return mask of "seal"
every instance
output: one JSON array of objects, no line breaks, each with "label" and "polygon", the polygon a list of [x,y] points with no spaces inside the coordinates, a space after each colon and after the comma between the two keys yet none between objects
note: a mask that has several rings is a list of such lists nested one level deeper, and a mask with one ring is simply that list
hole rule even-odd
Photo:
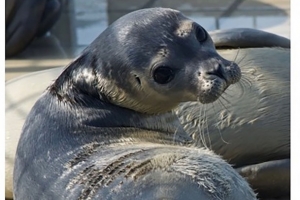
[{"label": "seal", "polygon": [[[289,158],[290,141],[289,134],[289,122],[288,118],[289,112],[283,112],[285,116],[278,114],[278,120],[273,120],[266,114],[271,113],[274,116],[273,110],[281,106],[285,107],[289,106],[289,101],[286,100],[290,95],[288,88],[278,91],[278,98],[269,98],[266,105],[270,108],[265,115],[261,115],[260,122],[255,120],[252,124],[244,123],[238,126],[224,127],[221,131],[209,128],[208,132],[211,136],[209,138],[204,134],[207,140],[214,138],[214,142],[219,142],[223,147],[215,149],[220,155],[225,154],[229,161],[248,181],[260,196],[265,196],[265,198],[272,198],[289,195],[290,181],[290,174],[289,159],[275,160],[270,162],[263,156],[281,154]],[[217,50],[222,57],[230,60],[238,55],[237,60],[241,68],[243,74],[242,79],[246,79],[251,80],[251,87],[246,85],[242,90],[237,86],[228,89],[226,93],[231,93],[226,96],[227,101],[234,102],[234,97],[233,89],[239,95],[242,91],[244,95],[231,105],[225,105],[230,111],[234,110],[236,116],[245,116],[254,118],[260,113],[254,107],[255,104],[249,102],[248,94],[252,96],[251,98],[259,96],[259,85],[270,88],[275,81],[282,82],[284,87],[288,87],[289,80],[282,81],[282,69],[289,69],[289,50],[277,48],[245,48],[240,50],[228,49]],[[32,73],[6,82],[5,95],[6,116],[5,125],[6,129],[5,154],[5,198],[12,198],[12,176],[16,150],[21,131],[21,129],[27,115],[34,104],[48,85],[63,71],[63,66],[58,68]],[[178,108],[183,108],[180,113],[194,115],[195,119],[198,117],[199,113],[192,111],[201,109],[200,105],[193,103],[184,103]],[[218,115],[216,115],[216,106],[218,106],[218,111],[222,112],[225,108],[215,104],[212,109],[206,109],[206,116],[209,121],[208,124],[213,124],[219,121]],[[232,145],[232,139],[238,136],[245,137],[237,141],[240,145],[235,146],[244,149],[244,151],[240,151],[240,155],[234,154],[240,158],[235,159],[229,153],[238,152],[228,147]],[[256,74],[246,73],[250,66],[254,67],[265,75],[272,74],[276,75],[269,78],[260,79],[256,80]],[[248,159],[253,160],[254,154],[261,159],[260,163],[251,165],[247,165]],[[260,142],[257,146],[262,147],[254,152],[250,144]],[[259,59],[260,55],[264,55],[270,59]],[[184,128],[190,127],[192,123],[185,123]],[[273,178],[268,177],[264,178],[264,174],[271,174]],[[240,166],[245,166],[239,168],[232,159],[238,162]],[[275,144],[269,137],[275,138],[277,142]],[[269,65],[270,60],[274,61],[275,65]],[[246,151],[250,145],[252,152]],[[243,104],[250,105],[251,107],[242,106]],[[255,140],[259,135],[260,141]],[[285,148],[278,148],[283,145]],[[252,65],[248,65],[251,60]],[[230,133],[235,131],[235,135]],[[253,155],[249,158],[249,153]],[[30,90],[27,88],[30,84]],[[264,80],[263,84],[259,83]],[[238,109],[234,109],[238,105]],[[267,137],[263,136],[267,133]],[[226,147],[227,151],[220,149],[225,149]],[[240,160],[245,156],[244,160]],[[274,181],[275,177],[278,181]]]},{"label": "seal", "polygon": [[5,85],[5,148],[5,198],[9,199],[13,199],[13,173],[14,163],[17,146],[20,136],[23,124],[24,124],[26,117],[30,111],[31,108],[41,95],[47,86],[56,79],[63,70],[63,67],[59,67],[54,69],[44,70],[38,72],[30,73],[20,77],[15,78],[6,82]]},{"label": "seal", "polygon": [[[248,180],[259,196],[267,198],[277,198],[281,196],[288,196],[290,189],[290,172],[289,151],[290,147],[289,130],[289,117],[283,115],[289,115],[289,112],[279,113],[277,120],[267,117],[269,112],[274,116],[272,111],[279,107],[289,107],[289,89],[285,88],[279,91],[275,88],[271,91],[278,93],[278,98],[269,98],[265,105],[259,103],[263,101],[257,101],[258,106],[264,106],[271,107],[261,116],[260,120],[252,122],[251,125],[247,123],[243,123],[238,126],[224,127],[221,131],[209,128],[209,134],[213,136],[205,139],[207,144],[210,138],[215,138],[214,142],[218,141],[222,148],[215,148],[218,154],[225,154],[231,164],[236,167],[237,171]],[[242,30],[230,29],[223,36],[222,31],[210,32],[212,38],[216,47],[222,49],[217,51],[221,56],[229,60],[233,59],[237,60],[241,68],[243,75],[242,81],[251,80],[251,86],[245,84],[243,89],[233,85],[225,92],[230,94],[224,96],[228,101],[235,102],[225,107],[232,110],[238,104],[238,109],[234,109],[236,116],[245,116],[246,112],[248,120],[257,117],[259,113],[252,102],[248,101],[254,97],[259,96],[259,87],[268,88],[272,87],[276,82],[283,83],[282,87],[288,87],[289,78],[285,77],[288,73],[282,73],[289,70],[289,49],[278,48],[278,45],[266,45],[265,40],[260,38],[273,37],[273,41],[279,42],[280,38],[266,32],[256,34],[257,30],[248,29]],[[23,123],[32,106],[42,93],[47,86],[53,80],[62,72],[63,68],[58,68],[32,73],[6,82],[6,93],[5,97],[6,113],[6,122],[5,173],[5,184],[6,198],[12,198],[12,173],[14,164],[15,154]],[[258,42],[255,48],[247,48],[248,44],[246,46],[236,44],[236,47],[243,48],[239,50],[234,50],[233,43],[227,40],[235,35],[245,42],[250,34],[244,34],[246,30],[251,32]],[[193,103],[184,103],[187,105],[182,107],[182,114],[187,113],[197,118],[199,113],[193,111],[200,109],[200,105]],[[221,105],[215,104],[212,109],[206,109],[206,113],[209,124],[213,124],[219,121],[216,111],[216,107]],[[242,148],[238,156],[239,160],[229,154],[240,151],[235,148],[229,148],[232,144],[232,139],[238,136],[242,139],[235,141],[242,145],[236,144],[236,147]],[[276,160],[266,159],[265,155],[274,155],[285,155],[286,159]],[[253,160],[255,155],[261,159],[260,163],[247,165],[248,159]],[[257,143],[258,136],[260,138],[258,146],[259,150],[253,152],[252,144]],[[248,68],[258,70],[259,74],[247,73]],[[232,137],[230,144],[226,143],[224,137],[228,142],[228,137]],[[262,79],[257,79],[257,76],[269,76]],[[276,144],[268,138],[276,138]],[[244,147],[250,146],[250,153]],[[185,124],[184,127],[191,126],[191,123]],[[244,97],[238,98],[240,95],[242,91]],[[272,179],[264,175],[272,175]],[[238,165],[232,160],[238,160]],[[217,108],[221,112],[224,108]],[[241,38],[241,33],[246,38]],[[244,104],[252,107],[241,106]],[[248,154],[253,154],[251,159]],[[281,146],[285,146],[285,148],[277,148]],[[235,135],[230,133],[235,131]],[[30,84],[30,90],[27,88]],[[263,59],[260,55],[264,55]],[[277,125],[281,124],[281,128]],[[281,44],[284,44],[285,39]],[[263,136],[267,133],[266,137]]]},{"label": "seal", "polygon": [[[5,41],[5,56],[8,57],[14,56],[26,49],[32,42],[36,37],[40,37],[44,35],[48,31],[49,31],[60,17],[62,9],[63,4],[62,0],[29,0],[25,1],[15,0],[5,0],[5,21],[6,27],[5,32],[6,36]],[[26,34],[23,33],[26,32]]]},{"label": "seal", "polygon": [[192,140],[182,128],[177,117],[172,111],[180,102],[193,101],[208,103],[214,102],[230,85],[240,80],[240,68],[233,62],[226,60],[217,54],[210,36],[201,26],[190,20],[177,11],[170,9],[155,8],[136,11],[121,18],[110,26],[76,59],[69,65],[33,106],[25,122],[17,149],[14,171],[14,199],[97,199],[101,198],[116,199],[256,199],[256,196],[245,180],[226,162],[212,152],[195,146]]},{"label": "seal", "polygon": [[[212,104],[205,105],[195,102],[184,103],[179,106],[176,112],[184,128],[195,141],[201,146],[207,146],[226,160],[243,176],[248,180],[252,188],[258,193],[258,197],[262,199],[279,198],[288,199],[290,195],[290,52],[288,39],[261,31],[245,29],[234,29],[230,30],[218,31],[210,34],[214,40],[216,46],[223,50],[219,50],[220,55],[228,59],[234,60],[240,66],[242,73],[242,79],[239,84],[231,85],[219,101]],[[256,42],[253,42],[253,38],[256,38]],[[239,47],[239,49],[233,49],[235,47]],[[224,50],[225,46],[229,49]]]},{"label": "seal", "polygon": [[218,30],[210,32],[210,35],[216,47],[220,49],[229,48],[257,48],[268,47],[279,48],[277,47],[284,48],[290,48],[290,40],[284,37],[271,33],[255,29],[247,28],[234,28],[232,29]]}]

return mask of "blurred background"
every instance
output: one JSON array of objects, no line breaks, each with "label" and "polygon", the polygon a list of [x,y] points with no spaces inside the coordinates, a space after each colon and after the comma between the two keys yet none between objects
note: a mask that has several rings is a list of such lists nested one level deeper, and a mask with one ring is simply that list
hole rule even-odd
[{"label": "blurred background", "polygon": [[237,28],[239,27],[250,28],[254,28],[274,33],[285,37],[290,38],[290,0],[184,0],[86,0],[5,0],[6,18],[6,55],[5,78],[6,81],[18,76],[35,71],[57,67],[66,65],[84,49],[89,44],[110,24],[123,15],[138,9],[153,7],[167,7],[179,10],[187,16],[201,25],[208,31],[219,29]]}]

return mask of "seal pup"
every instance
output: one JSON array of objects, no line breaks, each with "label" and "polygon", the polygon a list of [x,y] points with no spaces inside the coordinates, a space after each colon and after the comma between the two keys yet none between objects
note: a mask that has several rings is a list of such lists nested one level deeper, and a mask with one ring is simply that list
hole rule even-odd
[{"label": "seal pup", "polygon": [[[45,70],[29,74],[6,82],[6,93],[5,97],[6,115],[6,129],[5,133],[6,137],[5,144],[5,198],[12,198],[12,174],[15,154],[22,126],[28,113],[35,102],[46,88],[62,71],[63,67],[53,69]],[[237,169],[247,180],[259,195],[268,198],[289,195],[290,187],[290,164],[289,159],[277,160],[279,161],[263,162],[252,165],[246,165]],[[280,143],[288,149],[290,145],[290,139],[280,139],[275,143],[266,137],[262,137],[265,133],[269,134],[272,128],[272,138],[276,138],[281,135],[289,137],[289,120],[275,121],[268,117],[264,117],[264,124],[255,122],[251,125],[246,123],[242,124],[238,127],[239,131],[239,137],[244,136],[246,140],[240,139],[240,148],[258,141],[255,138],[260,134],[260,141],[265,147],[268,145],[277,145],[273,150],[273,154],[284,153],[289,157],[289,151],[278,147]],[[259,62],[255,62],[255,66],[263,69],[264,74],[281,74],[281,69],[288,67],[281,56],[289,58],[289,50],[276,48],[246,48],[241,50],[229,49],[218,50],[219,54],[226,59],[231,59],[237,55],[244,51],[245,55],[242,56],[238,55],[237,61],[241,67],[244,78],[250,75],[246,71],[249,62],[247,57],[250,57],[252,61],[260,57],[259,55],[268,55],[276,63],[281,63],[282,66],[278,65],[268,65],[270,59],[259,59]],[[214,132],[210,128],[208,132],[227,146],[225,140],[228,140],[227,130],[234,131],[226,128],[221,131]],[[268,104],[269,108],[274,108],[289,104],[289,101],[284,101],[285,98],[277,98],[275,99],[269,99]],[[215,114],[217,103],[213,109],[206,109],[206,115],[213,117],[210,123],[215,123],[218,118]],[[243,90],[244,95],[251,94],[256,95],[257,87],[252,87],[246,86]],[[248,110],[244,110],[240,115],[245,116],[245,112],[248,117],[257,113],[252,107],[247,107]],[[231,106],[238,104],[242,106],[243,102],[247,105],[254,105],[248,102],[248,98],[242,97]],[[271,154],[270,147],[266,148],[261,148],[256,152],[258,157],[261,155],[267,155],[263,152],[266,150]],[[275,80],[281,76],[273,76],[273,79],[265,79],[265,85],[273,85]],[[190,107],[186,107],[191,115],[193,110],[199,109],[199,107],[193,107],[193,103],[189,103]],[[248,159],[249,151],[240,151],[239,159],[246,155]],[[239,106],[234,112],[239,112],[247,108]],[[253,129],[256,125],[255,134],[251,134],[249,126]],[[281,127],[285,127],[285,130],[274,128],[279,125],[283,123]],[[224,152],[228,156],[230,151],[218,151],[219,154]],[[288,119],[288,116],[279,115],[281,119]],[[237,93],[240,94],[240,88],[235,88]],[[236,164],[228,159],[228,160],[234,167]],[[258,82],[252,79],[252,85]],[[229,92],[232,93],[233,88],[229,87]],[[272,175],[272,179],[263,175]],[[284,93],[290,90],[280,90]],[[269,126],[262,129],[262,125]],[[231,110],[230,105],[225,106]],[[274,181],[274,177],[279,181]],[[230,97],[225,95],[231,101]],[[30,91],[27,87],[30,86]]]},{"label": "seal pup", "polygon": [[179,106],[176,112],[184,128],[197,143],[200,146],[206,146],[213,150],[215,153],[220,155],[237,169],[240,174],[245,177],[260,198],[280,198],[287,199],[290,195],[290,48],[289,50],[290,42],[288,39],[258,30],[244,29],[232,29],[228,30],[221,30],[210,33],[215,45],[219,48],[224,49],[218,51],[222,56],[228,59],[232,59],[240,66],[242,73],[241,85],[237,84],[230,86],[222,96],[219,101],[209,105],[205,105],[195,102],[184,103]]},{"label": "seal pup", "polygon": [[[232,102],[238,100],[230,105],[225,106],[231,110],[231,106],[240,105],[235,110],[235,114],[255,118],[259,114],[253,106],[253,102],[248,101],[255,96],[260,96],[257,89],[262,79],[264,88],[271,87],[277,79],[278,84],[282,82],[282,76],[289,73],[283,73],[284,69],[289,69],[289,49],[279,48],[278,44],[275,45],[271,44],[269,49],[263,38],[268,37],[287,46],[286,42],[289,39],[280,40],[281,38],[273,34],[252,29],[231,29],[221,33],[224,31],[209,32],[217,49],[219,54],[226,59],[231,60],[237,60],[242,70],[243,77],[252,80],[251,85],[258,85],[254,87],[246,85],[243,89],[244,96],[234,95],[239,98],[230,99],[235,89],[237,94],[241,94],[241,88],[237,87],[229,88],[225,97]],[[22,125],[30,109],[48,84],[60,74],[63,68],[58,68],[32,73],[6,82],[6,92],[5,99],[6,111],[6,141],[5,182],[6,198],[12,198],[12,178],[13,164],[17,143],[19,139]],[[228,145],[224,140],[235,134],[227,133],[228,130],[234,133],[234,129],[239,129],[239,138],[243,137],[247,139],[240,139],[236,141],[246,151],[240,151],[239,162],[241,166],[255,157],[249,157],[250,153],[256,157],[267,158],[263,155],[285,155],[289,158],[289,153],[290,139],[281,137],[289,137],[289,116],[285,116],[290,112],[284,112],[278,116],[277,120],[273,120],[265,114],[259,116],[264,117],[252,124],[244,123],[230,129],[225,127],[221,132],[213,129],[209,129],[210,134],[226,146],[227,151],[217,149],[217,153],[222,155],[224,153],[229,162],[237,168],[237,163],[230,159],[232,153],[237,152],[235,148],[227,148],[233,145]],[[266,159],[257,164],[250,165],[246,165],[237,169],[247,180],[259,195],[265,198],[272,198],[289,195],[290,187],[290,163],[288,159],[270,161]],[[276,108],[289,106],[289,101],[286,100],[286,95],[289,95],[289,88],[277,90],[279,98],[270,98],[260,106],[267,106],[270,108],[265,112],[270,112],[272,117]],[[258,41],[254,47],[251,41],[252,47],[247,49],[248,45],[244,46],[239,50],[232,49],[235,36],[246,42],[248,37],[254,38]],[[210,124],[214,124],[218,119],[218,115],[215,115],[217,109],[218,103],[214,103],[213,109],[206,109],[206,114],[211,117]],[[257,68],[261,74],[269,75],[273,74],[276,76],[255,80],[259,74],[246,73],[248,67]],[[258,135],[260,144],[255,153],[253,148],[244,148],[256,142]],[[185,103],[191,105],[186,107],[191,115],[195,109],[198,116],[198,107],[193,107],[193,103]],[[275,143],[263,135],[272,135],[268,137],[278,138]],[[282,87],[288,87],[289,80],[285,78]],[[245,154],[245,161],[241,162],[243,157]],[[284,145],[287,148],[277,148]],[[252,35],[244,33],[251,32]],[[251,105],[246,107],[241,105]],[[265,123],[256,123],[262,121]],[[236,45],[242,46],[241,43]]]},{"label": "seal pup", "polygon": [[14,163],[17,146],[20,136],[22,127],[25,121],[27,115],[34,104],[49,85],[54,80],[58,77],[63,70],[63,67],[57,67],[59,68],[44,70],[27,74],[10,80],[5,83],[5,198],[12,199],[13,197],[13,173]]},{"label": "seal pup", "polygon": [[233,62],[228,61],[218,55],[210,37],[202,27],[184,16],[178,11],[170,9],[155,8],[136,11],[121,18],[110,26],[76,59],[69,65],[33,106],[25,122],[17,149],[14,171],[14,199],[190,199],[256,199],[256,196],[245,180],[226,162],[210,151],[196,147],[191,139],[182,128],[176,116],[171,111],[181,102],[188,101],[213,102],[224,92],[229,85],[238,82],[241,76],[239,67]]}]

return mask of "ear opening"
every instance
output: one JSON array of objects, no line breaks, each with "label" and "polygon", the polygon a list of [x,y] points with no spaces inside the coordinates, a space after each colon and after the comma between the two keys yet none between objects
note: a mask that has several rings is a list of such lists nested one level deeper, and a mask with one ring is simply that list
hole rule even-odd
[{"label": "ear opening", "polygon": [[135,76],[134,74],[135,78],[139,85],[141,85],[141,81],[139,77],[135,74]]}]

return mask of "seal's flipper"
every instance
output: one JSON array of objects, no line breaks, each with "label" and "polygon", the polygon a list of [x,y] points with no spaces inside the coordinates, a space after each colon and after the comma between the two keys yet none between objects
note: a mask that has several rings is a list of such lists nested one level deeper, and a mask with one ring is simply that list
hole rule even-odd
[{"label": "seal's flipper", "polygon": [[284,159],[280,160],[276,160],[247,166],[241,167],[236,169],[241,175],[245,177],[255,191],[259,193],[260,198],[268,197],[272,196],[278,198],[285,198],[289,197],[290,193],[290,159]]},{"label": "seal's flipper", "polygon": [[226,48],[230,47],[234,48],[238,48],[261,47],[275,47],[290,48],[290,40],[284,37],[271,33],[255,29],[247,28],[233,28],[235,29],[218,30],[210,32],[209,33],[214,43],[216,48]]}]

